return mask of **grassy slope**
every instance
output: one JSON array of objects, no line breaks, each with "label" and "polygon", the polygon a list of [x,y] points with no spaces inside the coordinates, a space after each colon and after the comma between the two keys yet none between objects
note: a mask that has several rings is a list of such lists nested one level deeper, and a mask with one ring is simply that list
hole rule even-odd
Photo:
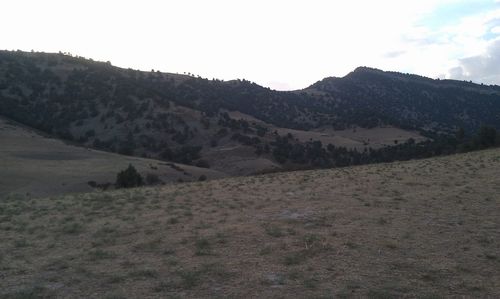
[{"label": "grassy slope", "polygon": [[167,186],[39,199],[13,198],[0,201],[0,294],[8,297],[33,294],[63,297],[143,298],[176,296],[187,297],[287,297],[367,296],[383,298],[395,296],[447,296],[500,297],[500,149],[434,159],[316,171],[296,172],[250,177],[242,177]]},{"label": "grassy slope", "polygon": [[177,164],[183,171],[176,170],[162,161],[126,156],[78,147],[65,144],[59,140],[46,138],[31,130],[0,118],[0,198],[9,194],[29,194],[36,197],[77,192],[88,192],[93,190],[87,183],[92,180],[101,183],[114,183],[118,172],[126,168],[130,164],[134,165],[143,176],[149,173],[158,175],[163,182],[174,182],[180,178],[186,181],[197,180],[202,174],[210,178],[218,178],[226,176],[219,172],[185,165]]},{"label": "grassy slope", "polygon": [[277,131],[280,135],[285,136],[289,133],[302,142],[307,142],[313,140],[321,141],[324,146],[331,144],[340,147],[345,147],[349,149],[356,149],[359,151],[368,150],[369,148],[378,149],[387,146],[393,146],[396,142],[403,143],[412,138],[417,142],[421,142],[428,139],[415,131],[406,130],[390,126],[376,127],[368,129],[359,127],[342,130],[336,130],[327,126],[307,131],[277,127],[257,119],[249,115],[237,111],[233,111],[228,113],[232,119],[242,119],[252,123],[257,123],[268,128],[270,132]]}]

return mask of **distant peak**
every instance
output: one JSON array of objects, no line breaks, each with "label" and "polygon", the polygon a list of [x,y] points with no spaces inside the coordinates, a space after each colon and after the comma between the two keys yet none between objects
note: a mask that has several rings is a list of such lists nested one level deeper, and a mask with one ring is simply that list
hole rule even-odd
[{"label": "distant peak", "polygon": [[359,66],[361,67],[357,67],[353,72],[353,73],[368,72],[373,72],[381,73],[385,72],[381,70],[380,69],[363,66]]}]

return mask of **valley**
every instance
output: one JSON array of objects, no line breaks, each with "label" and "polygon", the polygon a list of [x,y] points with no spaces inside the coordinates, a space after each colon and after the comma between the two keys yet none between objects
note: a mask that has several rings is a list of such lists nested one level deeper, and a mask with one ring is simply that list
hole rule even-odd
[{"label": "valley", "polygon": [[303,169],[314,169],[413,159],[486,148],[495,145],[496,141],[480,141],[480,130],[500,127],[497,112],[500,108],[500,91],[497,87],[450,80],[434,80],[414,75],[396,73],[361,67],[342,78],[326,78],[302,90],[284,92],[272,90],[242,79],[226,81],[154,71],[148,72],[115,67],[109,62],[101,62],[59,53],[0,51],[0,115],[54,138],[95,150],[205,168],[231,176]]},{"label": "valley", "polygon": [[98,191],[102,189],[90,186],[89,182],[94,182],[112,189],[115,182],[117,173],[131,164],[146,178],[148,174],[157,176],[162,183],[169,183],[181,181],[196,181],[203,175],[210,179],[225,177],[223,173],[213,170],[155,160],[120,155],[63,143],[62,141],[44,136],[33,130],[13,122],[0,118],[0,199],[8,196],[33,197],[44,197],[72,193]]},{"label": "valley", "polygon": [[60,54],[5,52],[0,52],[0,298],[142,298],[273,297],[339,298],[450,297],[496,297],[500,292],[500,220],[498,208],[500,203],[500,138],[498,134],[499,88],[361,68],[342,78],[326,78],[301,91],[277,92],[244,80],[221,81],[176,74],[123,69],[101,62]]},{"label": "valley", "polygon": [[500,298],[500,0],[468,1],[427,0],[423,1],[122,1],[24,1],[2,1],[0,64],[0,299],[257,298],[366,299],[421,298]]}]

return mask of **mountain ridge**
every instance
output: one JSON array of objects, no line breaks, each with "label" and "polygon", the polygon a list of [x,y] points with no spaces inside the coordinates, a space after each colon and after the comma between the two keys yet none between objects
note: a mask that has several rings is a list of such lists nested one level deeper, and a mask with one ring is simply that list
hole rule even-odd
[{"label": "mountain ridge", "polygon": [[[400,132],[417,132],[434,141],[441,135],[451,136],[461,127],[469,137],[485,124],[500,129],[500,97],[497,92],[498,87],[483,86],[471,83],[450,82],[362,67],[341,78],[326,78],[305,89],[296,91],[276,91],[245,80],[224,81],[155,71],[147,72],[115,67],[111,63],[60,54],[0,51],[0,114],[24,124],[61,138],[73,140],[85,146],[131,155],[157,158],[187,164],[209,165],[236,174],[245,174],[283,167],[341,166],[366,161],[385,161],[397,151],[408,151],[415,144],[402,145],[414,135]],[[386,127],[397,127],[399,133],[383,136],[384,142],[380,143],[369,134],[361,138],[356,136],[357,128],[369,130]],[[231,112],[238,112],[262,122],[231,117]],[[331,144],[321,142],[317,136],[320,130]],[[338,142],[338,135],[349,142]],[[265,165],[252,169],[251,164]],[[298,138],[292,134],[311,136]],[[351,129],[353,134],[344,135]],[[422,152],[421,148],[410,151]]]}]

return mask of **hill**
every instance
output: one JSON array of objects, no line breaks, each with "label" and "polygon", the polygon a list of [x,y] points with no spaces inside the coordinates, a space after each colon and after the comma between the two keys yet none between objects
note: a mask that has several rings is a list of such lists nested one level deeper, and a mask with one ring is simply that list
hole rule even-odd
[{"label": "hill", "polygon": [[275,91],[244,80],[225,81],[153,71],[147,72],[118,68],[107,63],[61,54],[33,53],[0,51],[0,114],[51,135],[99,150],[211,168],[229,175],[243,175],[270,171],[339,166],[404,159],[454,152],[455,142],[442,141],[441,135],[452,136],[459,127],[464,128],[465,136],[471,136],[483,125],[500,128],[500,91],[498,86],[483,86],[465,82],[433,80],[416,76],[360,68],[343,78],[327,78],[303,90],[290,92]]},{"label": "hill", "polygon": [[247,177],[239,177],[185,184],[53,197],[35,200],[29,197],[17,196],[0,201],[0,296],[8,298],[44,297],[101,298],[208,297],[361,297],[382,298],[405,297],[498,297],[500,293],[500,197],[500,149],[429,159],[335,169],[293,172]]},{"label": "hill", "polygon": [[[117,173],[131,164],[145,177],[152,175],[159,180],[153,183],[170,183],[180,181],[196,181],[202,175],[209,179],[222,177],[226,175],[213,170],[155,160],[120,155],[67,144],[59,140],[44,136],[37,132],[11,121],[0,118],[0,198],[10,195],[37,197],[49,196],[80,192],[88,192],[105,188],[112,189],[115,182]],[[102,184],[101,188],[95,187]]]},{"label": "hill", "polygon": [[381,121],[405,128],[416,128],[427,131],[453,132],[460,127],[472,132],[484,124],[500,128],[500,86],[488,86],[453,80],[435,80],[415,75],[390,72],[364,67],[360,67],[343,78],[326,78],[314,84],[307,89],[308,91],[323,92],[332,97],[338,99],[345,108],[344,115],[347,119],[355,119],[353,113],[363,113],[367,116],[366,121],[372,122],[371,126],[375,125]]}]

